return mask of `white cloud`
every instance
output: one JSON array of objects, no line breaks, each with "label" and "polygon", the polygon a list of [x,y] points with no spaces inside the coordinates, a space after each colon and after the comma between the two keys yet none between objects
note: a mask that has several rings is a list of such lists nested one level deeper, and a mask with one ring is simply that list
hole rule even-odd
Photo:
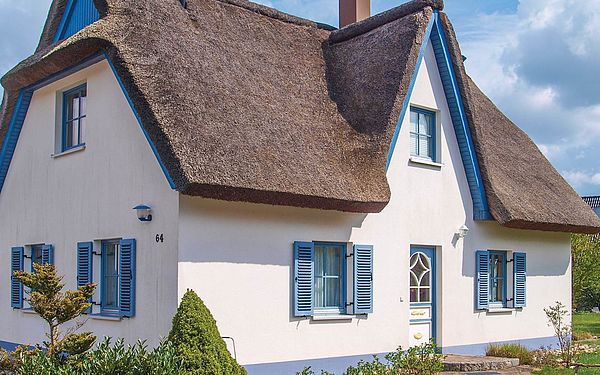
[{"label": "white cloud", "polygon": [[600,173],[587,173],[582,171],[574,170],[561,171],[561,174],[575,187],[582,187],[586,185],[600,186]]},{"label": "white cloud", "polygon": [[468,58],[466,62],[467,70],[477,83],[511,119],[527,132],[538,145],[540,149],[563,174],[568,181],[583,194],[600,193],[600,149],[597,145],[600,138],[600,79],[597,74],[600,63],[600,45],[597,41],[597,32],[600,28],[600,12],[590,12],[590,9],[600,9],[600,0],[583,1],[575,0],[522,0],[514,14],[498,13],[478,16],[456,27],[463,52]]}]

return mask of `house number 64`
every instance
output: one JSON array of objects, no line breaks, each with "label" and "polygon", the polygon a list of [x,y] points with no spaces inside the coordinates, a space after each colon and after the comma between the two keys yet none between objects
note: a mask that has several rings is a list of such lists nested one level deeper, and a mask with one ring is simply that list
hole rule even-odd
[{"label": "house number 64", "polygon": [[164,235],[162,234],[156,234],[156,235],[155,239],[157,243],[162,242],[160,243],[164,242]]}]

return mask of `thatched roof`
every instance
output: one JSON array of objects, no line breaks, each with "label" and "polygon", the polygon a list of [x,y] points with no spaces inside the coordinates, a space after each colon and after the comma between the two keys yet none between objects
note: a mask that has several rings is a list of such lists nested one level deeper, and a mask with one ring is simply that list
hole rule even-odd
[{"label": "thatched roof", "polygon": [[[356,24],[337,30],[242,0],[189,0],[185,10],[178,0],[94,0],[102,19],[57,45],[51,44],[67,0],[54,0],[37,52],[8,73],[2,80],[7,96],[1,120],[0,137],[4,136],[19,90],[104,49],[109,55],[178,191],[184,194],[220,199],[360,212],[379,212],[391,199],[386,174],[386,161],[393,134],[433,9],[444,8],[440,0],[416,0]],[[498,111],[466,76],[453,30],[442,12],[468,113],[491,213],[502,225],[533,229],[582,232],[600,231],[600,222],[545,159],[528,137]]]}]

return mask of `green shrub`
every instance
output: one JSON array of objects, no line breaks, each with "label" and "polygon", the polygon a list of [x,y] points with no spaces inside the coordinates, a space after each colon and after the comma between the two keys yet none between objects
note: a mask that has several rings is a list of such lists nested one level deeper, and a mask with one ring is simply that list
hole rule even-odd
[{"label": "green shrub", "polygon": [[23,375],[27,374],[46,375],[85,375],[89,374],[102,375],[143,375],[147,374],[162,375],[178,374],[181,369],[173,345],[168,342],[163,342],[154,351],[148,351],[144,342],[140,341],[133,345],[125,345],[122,339],[116,341],[114,345],[110,344],[108,337],[95,349],[82,354],[74,355],[63,358],[48,356],[40,350],[24,350],[14,353],[17,365],[15,370],[17,374]]},{"label": "green shrub", "polygon": [[529,365],[533,364],[533,353],[527,348],[520,344],[490,344],[486,351],[486,355],[495,357],[512,358],[518,358],[521,365]]},{"label": "green shrub", "polygon": [[573,331],[572,336],[574,341],[589,340],[594,338],[594,337],[591,333],[587,332],[579,331]]},{"label": "green shrub", "polygon": [[168,338],[175,348],[177,356],[182,362],[182,374],[207,375],[229,375],[246,374],[245,370],[232,358],[218,330],[216,322],[208,309],[200,298],[193,291],[189,290],[184,295],[173,321],[172,328]]},{"label": "green shrub", "polygon": [[344,373],[347,375],[394,375],[398,374],[417,375],[430,375],[442,372],[444,368],[443,363],[444,356],[440,354],[438,349],[433,341],[419,346],[412,347],[405,351],[400,346],[396,352],[388,353],[385,357],[387,363],[382,363],[376,355],[372,362],[360,361],[356,367],[351,367]]},{"label": "green shrub", "polygon": [[[63,277],[58,275],[54,266],[50,264],[37,264],[33,264],[34,272],[16,271],[13,276],[21,282],[25,288],[26,297],[24,299],[30,304],[32,309],[46,322],[48,329],[46,335],[49,340],[43,343],[47,356],[55,356],[60,353],[77,354],[83,353],[92,347],[96,338],[91,332],[77,333],[71,328],[65,334],[61,333],[61,325],[76,319],[84,313],[91,305],[89,301],[97,287],[93,283],[81,286],[76,290],[63,291],[64,286]],[[75,330],[81,327],[83,321],[74,323]]]}]

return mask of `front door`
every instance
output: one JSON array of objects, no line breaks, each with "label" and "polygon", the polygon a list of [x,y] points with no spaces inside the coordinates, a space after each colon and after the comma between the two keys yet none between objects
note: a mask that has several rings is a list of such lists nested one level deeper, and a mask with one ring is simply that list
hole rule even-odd
[{"label": "front door", "polygon": [[410,311],[409,334],[409,342],[410,346],[414,346],[426,343],[431,339],[435,339],[435,284],[435,248],[422,246],[411,246],[410,253],[409,271],[410,283]]}]

